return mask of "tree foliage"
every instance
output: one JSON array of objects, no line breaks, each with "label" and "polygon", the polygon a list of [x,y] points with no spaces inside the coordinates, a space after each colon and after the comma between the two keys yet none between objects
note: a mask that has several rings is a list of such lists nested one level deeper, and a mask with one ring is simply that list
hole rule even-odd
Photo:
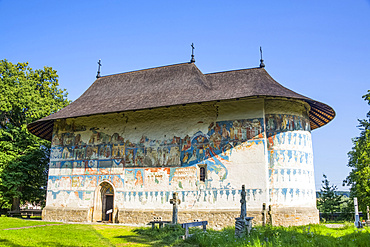
[{"label": "tree foliage", "polygon": [[[359,127],[361,131],[360,136],[352,139],[353,145],[352,150],[348,154],[349,159],[348,166],[352,168],[344,183],[351,186],[351,195],[358,198],[358,203],[360,211],[366,212],[366,206],[370,206],[370,111],[366,115],[366,119],[359,120]],[[370,89],[367,94],[362,97],[366,100],[370,106]]]},{"label": "tree foliage", "polygon": [[322,188],[320,189],[319,196],[317,203],[318,208],[321,213],[328,213],[332,214],[339,211],[342,203],[342,196],[337,194],[336,195],[337,186],[333,185],[329,185],[331,184],[324,173],[323,176],[324,180],[322,180]]},{"label": "tree foliage", "polygon": [[0,207],[7,207],[12,205],[13,211],[19,207],[19,202],[29,201],[30,202],[37,202],[45,198],[48,166],[50,150],[50,142],[37,137],[30,133],[27,129],[27,124],[53,113],[69,104],[66,91],[58,88],[58,77],[57,72],[50,67],[45,67],[42,69],[34,70],[28,66],[28,63],[21,63],[13,64],[5,60],[0,60]]}]

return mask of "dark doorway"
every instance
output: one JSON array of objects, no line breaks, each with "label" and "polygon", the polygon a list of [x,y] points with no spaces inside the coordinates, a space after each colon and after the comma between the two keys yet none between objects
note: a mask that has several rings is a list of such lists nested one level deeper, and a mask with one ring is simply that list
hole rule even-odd
[{"label": "dark doorway", "polygon": [[105,198],[105,211],[104,213],[105,217],[105,221],[110,221],[113,219],[109,217],[112,215],[113,211],[113,195],[106,195]]}]

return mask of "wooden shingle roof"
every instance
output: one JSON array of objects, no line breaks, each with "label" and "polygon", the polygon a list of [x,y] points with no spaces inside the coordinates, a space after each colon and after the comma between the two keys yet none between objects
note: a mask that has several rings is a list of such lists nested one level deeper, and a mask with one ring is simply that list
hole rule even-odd
[{"label": "wooden shingle roof", "polygon": [[331,107],[323,103],[308,98],[282,86],[269,75],[264,68],[256,68],[204,74],[198,69],[194,63],[184,63],[178,64],[100,77],[76,100],[66,107],[55,113],[30,124],[27,126],[30,132],[44,139],[52,140],[53,120],[116,112],[120,112],[186,104],[260,96],[284,97],[306,101],[311,106],[310,117],[311,128],[314,129],[323,126],[334,118],[335,112]]}]

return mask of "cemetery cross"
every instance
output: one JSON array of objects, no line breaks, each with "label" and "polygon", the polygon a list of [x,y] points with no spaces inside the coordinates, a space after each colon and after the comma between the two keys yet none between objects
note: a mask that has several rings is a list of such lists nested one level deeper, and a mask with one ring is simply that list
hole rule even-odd
[{"label": "cemetery cross", "polygon": [[174,198],[170,199],[170,203],[173,204],[173,211],[172,220],[172,224],[177,224],[178,209],[178,205],[182,202],[180,201],[182,200],[178,199],[178,193],[176,192],[173,193],[173,197]]}]

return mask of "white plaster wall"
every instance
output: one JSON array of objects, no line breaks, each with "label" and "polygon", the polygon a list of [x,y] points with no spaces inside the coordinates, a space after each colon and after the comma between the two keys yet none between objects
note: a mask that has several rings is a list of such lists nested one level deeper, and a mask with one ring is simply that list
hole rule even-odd
[{"label": "white plaster wall", "polygon": [[[267,117],[266,122],[268,144],[269,166],[269,171],[270,203],[275,206],[280,207],[316,207],[315,186],[313,160],[312,143],[310,130],[308,126],[308,115],[309,105],[298,101],[266,100],[265,112]],[[275,123],[271,124],[274,128],[278,128],[280,130],[270,130],[268,117],[272,115],[279,115],[286,125],[284,129],[282,126],[277,127]],[[306,118],[307,122],[300,122],[302,128],[293,130],[292,125],[296,124],[295,120],[301,118]],[[293,122],[288,128],[289,121]],[[294,122],[292,117],[294,115]]]},{"label": "white plaster wall", "polygon": [[[108,181],[113,184],[115,191],[114,203],[116,208],[127,209],[171,209],[170,199],[173,191],[178,191],[181,200],[180,209],[240,209],[240,186],[245,183],[247,194],[247,205],[250,210],[260,210],[263,202],[281,206],[300,206],[313,205],[314,189],[311,139],[310,132],[301,130],[285,131],[274,136],[273,146],[266,135],[265,114],[282,114],[307,117],[307,105],[298,102],[263,99],[256,99],[197,104],[123,113],[116,113],[63,120],[59,120],[55,124],[48,185],[47,206],[52,207],[91,208],[94,204],[94,192],[101,182]],[[85,150],[95,145],[101,147],[106,146],[111,150],[115,144],[113,135],[119,136],[121,145],[128,150],[132,145],[149,147],[154,150],[160,150],[164,143],[175,143],[180,139],[184,141],[182,145],[169,147],[167,156],[159,162],[172,158],[171,167],[128,167],[126,150],[126,163],[124,168],[121,158],[103,158],[96,154],[89,158],[77,158],[75,149]],[[210,157],[195,161],[190,160],[196,156],[189,153],[188,163],[182,163],[187,158],[179,152],[187,152],[184,145],[186,137],[193,141],[200,136],[210,141],[203,145],[204,150],[217,150]],[[218,149],[216,132],[217,126],[221,129],[225,126],[228,137],[218,135],[223,140],[234,138],[230,146]],[[199,166],[207,166],[206,182],[199,181]],[[296,159],[284,159],[283,151],[295,151]],[[303,153],[307,154],[303,163],[296,161]],[[77,143],[66,145],[62,142],[69,138]],[[111,162],[111,166],[100,167],[103,162]],[[244,123],[250,126],[247,133]],[[256,126],[261,126],[260,132]]]}]

